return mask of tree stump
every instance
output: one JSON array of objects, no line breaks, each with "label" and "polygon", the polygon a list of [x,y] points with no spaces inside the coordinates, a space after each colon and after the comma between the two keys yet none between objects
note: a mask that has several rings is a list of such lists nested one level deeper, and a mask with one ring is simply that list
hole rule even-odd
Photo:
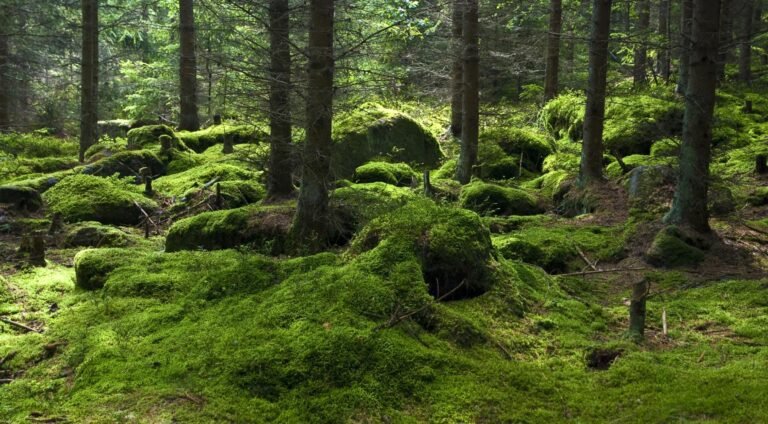
[{"label": "tree stump", "polygon": [[38,266],[42,267],[46,266],[45,255],[45,239],[42,232],[37,231],[30,234],[24,235],[22,239],[17,253],[32,266]]},{"label": "tree stump", "polygon": [[637,342],[641,342],[644,338],[644,332],[646,316],[646,300],[650,290],[650,283],[644,279],[633,285],[632,296],[629,309],[630,320],[629,325],[629,336]]},{"label": "tree stump", "polygon": [[761,175],[764,174],[768,173],[768,156],[766,155],[757,155],[756,158],[756,173]]},{"label": "tree stump", "polygon": [[215,114],[213,117],[213,121],[214,125],[221,125],[222,123],[222,118],[220,114]]},{"label": "tree stump", "polygon": [[167,135],[163,135],[159,137],[161,148],[161,153],[166,153],[170,151],[172,147],[172,138]]},{"label": "tree stump", "polygon": [[63,226],[63,221],[61,213],[57,212],[53,214],[51,219],[51,223],[49,227],[48,234],[53,235],[58,233],[62,230]]},{"label": "tree stump", "polygon": [[753,102],[750,100],[746,100],[744,106],[742,110],[745,113],[753,113]]},{"label": "tree stump", "polygon": [[224,154],[232,154],[234,151],[234,149],[232,141],[232,137],[230,134],[226,134],[224,138],[224,142],[222,152]]}]

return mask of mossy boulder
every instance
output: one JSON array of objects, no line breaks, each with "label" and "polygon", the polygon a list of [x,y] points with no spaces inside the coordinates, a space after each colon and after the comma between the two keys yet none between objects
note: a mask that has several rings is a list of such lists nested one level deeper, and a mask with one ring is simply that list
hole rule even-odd
[{"label": "mossy boulder", "polygon": [[626,176],[626,186],[629,199],[632,206],[643,209],[647,209],[658,201],[662,194],[669,194],[670,190],[664,191],[665,187],[669,187],[676,183],[676,175],[675,170],[668,166],[658,165],[654,166],[639,166],[632,169]]},{"label": "mossy boulder", "polygon": [[506,155],[514,156],[518,163],[522,162],[523,166],[528,170],[534,172],[540,172],[545,158],[554,151],[554,146],[548,139],[546,135],[534,129],[528,128],[497,127],[484,130],[480,135],[480,143],[491,143],[500,147]]},{"label": "mossy boulder", "polygon": [[356,168],[376,158],[380,158],[393,163],[405,163],[416,169],[430,169],[438,167],[443,155],[437,140],[424,127],[406,114],[377,105],[368,103],[360,106],[354,111],[340,117],[334,122],[333,135],[334,143],[332,149],[331,168],[337,179],[352,177]]},{"label": "mossy boulder", "polygon": [[171,252],[183,250],[218,250],[236,247],[242,245],[249,245],[264,253],[275,254],[282,252],[293,220],[294,208],[289,206],[248,206],[235,209],[202,213],[198,215],[178,221],[170,228],[166,241],[166,251]]},{"label": "mossy boulder", "polygon": [[64,242],[64,247],[127,247],[130,243],[130,239],[127,233],[117,228],[101,224],[97,222],[83,222],[75,225],[67,230]]},{"label": "mossy boulder", "polygon": [[735,212],[737,203],[732,190],[724,184],[711,184],[708,191],[708,208],[710,213],[714,216],[725,216],[734,212]]},{"label": "mossy boulder", "polygon": [[584,105],[586,100],[583,94],[572,92],[566,92],[551,100],[544,105],[540,114],[539,119],[545,129],[546,128],[555,139],[569,138],[571,140],[578,140],[582,139],[584,114],[585,110]]},{"label": "mossy boulder", "polygon": [[358,230],[373,219],[396,209],[417,198],[416,194],[408,189],[381,182],[353,184],[335,189],[331,194],[330,199],[331,204],[334,209],[345,211],[345,214],[353,219],[353,224]]},{"label": "mossy boulder", "polygon": [[9,186],[0,186],[0,203],[12,205],[15,209],[32,212],[37,211],[42,208],[43,204],[42,198],[38,192],[32,188],[21,186],[7,185]]},{"label": "mossy boulder", "polygon": [[768,205],[768,187],[758,187],[750,192],[748,196],[747,200],[750,205],[758,207]]},{"label": "mossy boulder", "polygon": [[[498,181],[517,178],[528,174],[521,172],[520,164],[520,156],[509,156],[501,147],[496,144],[490,143],[481,143],[478,148],[478,161],[476,169],[479,170],[479,175],[482,179]],[[455,174],[455,165],[453,171]],[[451,174],[450,178],[454,177]]]},{"label": "mossy boulder", "polygon": [[534,215],[544,211],[537,203],[536,198],[524,190],[500,186],[479,181],[477,181],[463,187],[459,199],[461,206],[482,214],[511,215]]},{"label": "mossy boulder", "polygon": [[524,184],[524,187],[529,189],[538,190],[542,198],[551,200],[555,206],[563,200],[565,196],[572,187],[575,177],[566,171],[560,170],[556,170],[546,173],[539,177]]},{"label": "mossy boulder", "polygon": [[544,264],[546,256],[545,252],[537,245],[519,237],[506,237],[497,242],[493,241],[495,246],[504,258],[511,259],[542,266]]},{"label": "mossy boulder", "polygon": [[669,226],[658,233],[654,239],[652,245],[646,253],[646,260],[651,264],[655,266],[666,267],[673,267],[696,266],[704,260],[705,254],[701,247],[705,247],[700,240],[690,236],[676,226]]},{"label": "mossy boulder", "polygon": [[374,220],[361,231],[353,240],[350,252],[354,254],[375,251],[381,267],[387,267],[398,258],[415,254],[421,266],[422,272],[431,294],[436,297],[444,296],[455,289],[454,298],[462,298],[478,296],[489,290],[492,280],[493,249],[489,231],[483,225],[478,215],[470,211],[454,208],[438,206],[430,201],[423,200],[410,203],[403,207]]},{"label": "mossy boulder", "polygon": [[99,140],[99,142],[90,146],[86,151],[84,155],[86,162],[91,163],[113,155],[126,150],[125,140],[122,140]]},{"label": "mossy boulder", "polygon": [[43,194],[43,198],[49,206],[50,212],[59,213],[66,222],[97,221],[104,224],[127,225],[134,225],[140,222],[142,214],[135,204],[137,204],[150,214],[158,209],[158,204],[140,194],[141,188],[115,178],[105,178],[82,174],[67,177]]},{"label": "mossy boulder", "polygon": [[150,169],[153,176],[163,175],[166,169],[164,164],[156,154],[149,150],[137,150],[135,151],[125,151],[116,153],[85,166],[82,172],[85,174],[106,177],[117,174],[121,177],[137,177],[141,168],[146,168]]},{"label": "mossy boulder", "polygon": [[370,162],[357,168],[355,171],[353,179],[356,183],[363,183],[382,182],[393,185],[400,186],[407,186],[411,185],[412,181],[418,177],[417,173],[408,165],[403,163]]},{"label": "mossy boulder", "polygon": [[201,130],[192,132],[184,131],[179,132],[177,135],[187,147],[198,153],[202,153],[207,149],[217,144],[223,144],[228,137],[233,144],[259,143],[268,141],[268,134],[258,126],[246,125],[240,125],[222,124],[212,126]]},{"label": "mossy boulder", "polygon": [[169,136],[172,140],[172,144],[179,148],[180,144],[180,141],[173,129],[165,125],[147,125],[130,130],[127,134],[127,143],[134,148],[143,148],[153,146],[159,146],[161,136]]},{"label": "mossy boulder", "polygon": [[654,141],[668,137],[682,135],[683,107],[681,102],[676,99],[667,99],[656,96],[644,95],[634,95],[627,97],[617,97],[610,100],[607,105],[604,141],[606,149],[611,152],[616,152],[624,156],[635,154],[649,154]]},{"label": "mossy boulder", "polygon": [[129,130],[130,131],[134,122],[132,120],[120,119],[110,120],[98,121],[97,127],[99,138],[106,136],[111,138],[126,137]]},{"label": "mossy boulder", "polygon": [[[198,166],[172,175],[168,175],[154,180],[154,189],[159,192],[169,196],[179,197],[183,200],[190,190],[198,190],[206,184],[212,184],[216,182],[222,183],[239,181],[254,184],[258,182],[260,177],[260,173],[244,169],[240,167],[228,164],[216,163],[211,163]],[[235,184],[230,184],[231,188],[235,188]],[[250,192],[254,191],[249,189]]]},{"label": "mossy boulder", "polygon": [[147,254],[145,251],[128,249],[114,248],[104,248],[102,249],[88,249],[78,252],[74,259],[74,264],[76,279],[76,286],[85,290],[94,290],[101,289],[104,285],[110,272],[116,269],[130,260],[135,260]]}]

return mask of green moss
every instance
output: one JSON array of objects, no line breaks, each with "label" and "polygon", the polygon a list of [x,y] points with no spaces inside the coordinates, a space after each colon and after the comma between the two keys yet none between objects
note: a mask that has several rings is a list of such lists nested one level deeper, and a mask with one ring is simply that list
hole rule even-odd
[{"label": "green moss", "polygon": [[153,176],[161,175],[165,173],[165,166],[158,156],[149,150],[133,150],[120,152],[104,158],[85,166],[82,173],[92,175],[106,177],[117,174],[121,177],[137,177],[141,168],[148,168]]},{"label": "green moss", "polygon": [[753,189],[749,196],[747,200],[750,205],[757,206],[763,206],[768,205],[768,187],[758,187]]},{"label": "green moss", "polygon": [[463,283],[463,289],[457,293],[474,296],[484,293],[490,287],[490,262],[492,258],[492,248],[488,230],[482,224],[478,216],[471,212],[459,209],[440,207],[429,201],[416,201],[374,220],[360,232],[352,242],[351,251],[355,253],[372,252],[377,262],[376,266],[385,267],[397,257],[408,257],[414,254],[418,257],[424,274],[424,278],[430,286],[430,292],[435,295],[445,294]]},{"label": "green moss", "polygon": [[583,126],[585,97],[581,94],[573,92],[569,92],[560,95],[554,99],[545,104],[540,113],[539,120],[555,139],[568,138],[572,140],[580,140],[582,137]]},{"label": "green moss", "polygon": [[249,206],[242,208],[204,213],[178,221],[170,228],[166,241],[166,250],[170,252],[182,250],[194,250],[198,249],[213,250],[225,249],[247,244],[262,252],[276,254],[283,250],[293,217],[293,208],[285,206]]},{"label": "green moss", "polygon": [[169,175],[177,174],[205,164],[206,160],[198,154],[190,151],[186,152],[179,151],[175,149],[171,149],[171,151],[163,155],[163,159],[167,164],[166,174]]},{"label": "green moss", "polygon": [[80,251],[74,258],[74,265],[77,287],[87,290],[95,290],[103,287],[109,274],[123,264],[132,259],[134,260],[139,256],[145,254],[142,251],[129,249],[107,248],[101,249],[88,249]]},{"label": "green moss", "polygon": [[681,144],[681,140],[676,138],[667,138],[656,141],[652,144],[650,154],[653,157],[677,157],[679,154]]},{"label": "green moss", "polygon": [[460,203],[462,207],[484,214],[513,215],[532,215],[542,212],[542,209],[538,206],[535,197],[522,190],[477,181],[463,187],[460,196]]},{"label": "green moss", "polygon": [[382,182],[393,185],[400,186],[410,186],[413,180],[418,178],[418,176],[411,167],[403,163],[371,162],[361,166],[356,169],[353,178],[356,183],[365,183]]},{"label": "green moss", "polygon": [[178,148],[182,146],[179,139],[174,131],[169,127],[165,125],[150,125],[131,129],[127,134],[127,142],[129,146],[135,146],[139,148],[145,148],[160,145],[160,137],[165,136],[171,137],[173,146]]},{"label": "green moss", "polygon": [[439,168],[435,170],[430,172],[430,176],[432,180],[445,179],[449,180],[454,179],[457,167],[457,159],[451,159],[444,162]]},{"label": "green moss", "polygon": [[668,137],[682,134],[683,110],[682,103],[678,100],[670,100],[650,95],[639,94],[626,97],[614,97],[609,99],[607,103],[606,120],[604,135],[604,141],[606,149],[611,152],[616,151],[625,156],[633,154],[649,154],[653,141]]},{"label": "green moss", "polygon": [[480,135],[480,143],[491,143],[497,145],[508,155],[513,156],[514,154],[519,164],[522,155],[522,162],[525,168],[533,172],[541,171],[544,158],[553,152],[553,146],[545,135],[531,128],[498,128],[486,129]]},{"label": "green moss", "polygon": [[417,169],[437,167],[443,155],[435,138],[419,124],[407,115],[372,103],[367,103],[358,107],[354,112],[341,116],[334,121],[331,167],[337,178],[344,178],[352,175],[357,167],[376,158],[381,158],[394,163],[405,163]]},{"label": "green moss", "polygon": [[547,173],[535,179],[524,184],[523,187],[528,189],[539,190],[541,198],[552,200],[556,204],[560,202],[570,188],[570,183],[575,179],[572,175],[565,171],[561,170],[555,170]]},{"label": "green moss", "polygon": [[68,228],[65,236],[64,243],[65,247],[123,247],[128,246],[131,242],[128,234],[122,230],[95,222],[82,222]]},{"label": "green moss", "polygon": [[[485,179],[498,181],[510,179],[516,179],[528,173],[523,173],[520,167],[520,156],[509,156],[499,145],[490,143],[484,143],[479,145],[477,166],[481,178]],[[455,175],[455,167],[453,171]],[[453,178],[452,174],[449,178]]]},{"label": "green moss", "polygon": [[[676,163],[677,158],[663,157],[657,157],[645,155],[632,155],[621,158],[623,161],[630,170],[641,166],[646,167],[664,166],[669,167]],[[623,175],[623,171],[617,161],[614,158],[609,165],[605,169],[605,176],[609,178],[618,178]]]},{"label": "green moss", "polygon": [[331,193],[331,204],[334,208],[345,211],[349,216],[353,218],[355,227],[359,229],[376,217],[392,211],[417,198],[415,194],[409,189],[397,187],[381,182],[372,182],[374,183],[354,184],[347,187],[338,188]]},{"label": "green moss", "polygon": [[89,147],[85,152],[84,157],[87,162],[93,162],[126,150],[126,143],[125,139],[101,139],[99,142]]},{"label": "green moss", "polygon": [[651,246],[646,254],[647,259],[652,265],[669,267],[692,266],[697,265],[704,260],[705,254],[702,250],[695,246],[688,239],[678,228],[671,226],[659,232],[656,236]]},{"label": "green moss", "polygon": [[182,197],[191,190],[198,189],[204,185],[213,181],[222,182],[234,182],[239,181],[253,183],[259,182],[260,173],[249,171],[239,167],[229,164],[211,163],[192,168],[188,170],[156,179],[153,184],[154,189],[159,192],[169,196]]},{"label": "green moss", "polygon": [[66,222],[96,221],[106,224],[125,224],[130,225],[137,224],[141,218],[141,213],[133,202],[138,204],[149,213],[153,213],[158,207],[155,202],[146,198],[139,193],[140,188],[126,184],[125,182],[114,178],[104,178],[86,175],[75,175],[66,178],[44,193],[43,198],[48,205],[51,212],[60,213]]},{"label": "green moss", "polygon": [[268,141],[268,135],[260,126],[223,124],[221,125],[215,125],[198,131],[192,132],[182,131],[177,134],[184,144],[196,152],[200,153],[217,144],[223,144],[226,137],[230,137],[233,144],[254,143],[264,143]]},{"label": "green moss", "polygon": [[35,133],[20,134],[16,133],[5,133],[0,135],[0,152],[6,153],[15,156],[30,158],[61,157],[72,157],[77,155],[79,147],[77,140],[73,139],[65,139],[48,136]]}]

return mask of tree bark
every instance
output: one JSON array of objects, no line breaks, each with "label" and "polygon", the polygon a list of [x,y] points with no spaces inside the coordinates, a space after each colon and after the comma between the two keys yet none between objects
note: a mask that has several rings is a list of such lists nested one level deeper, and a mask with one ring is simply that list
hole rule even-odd
[{"label": "tree bark", "polygon": [[602,166],[603,144],[602,140],[604,125],[606,88],[608,65],[608,45],[610,34],[611,0],[593,0],[592,29],[589,56],[589,70],[586,106],[583,130],[583,143],[580,168],[580,181],[583,185],[602,181]]},{"label": "tree bark", "polygon": [[270,0],[269,6],[270,58],[271,62],[270,73],[270,157],[267,187],[267,198],[274,198],[285,197],[293,193],[291,157],[290,153],[292,132],[291,121],[290,95],[291,85],[291,60],[289,35],[290,31],[289,4],[288,0]]},{"label": "tree bark", "polygon": [[477,161],[479,130],[479,39],[478,0],[466,0],[463,20],[464,68],[464,84],[461,147],[456,177],[461,184],[467,184],[471,179],[473,169]]},{"label": "tree bark", "polygon": [[451,117],[450,132],[455,137],[461,137],[462,129],[463,89],[464,91],[463,72],[463,43],[462,39],[463,31],[463,14],[464,0],[453,0],[452,23],[452,49],[453,60],[451,74]]},{"label": "tree bark", "polygon": [[637,342],[641,342],[644,337],[644,333],[646,317],[646,302],[650,287],[649,281],[643,280],[633,285],[632,296],[630,301],[629,316],[630,320],[629,325],[629,335]]},{"label": "tree bark", "polygon": [[754,4],[753,0],[743,0],[742,13],[742,32],[740,36],[739,73],[739,81],[748,85],[751,84],[752,77],[751,66],[752,57],[751,52],[752,48],[752,44],[754,13]]},{"label": "tree bark", "polygon": [[197,97],[196,52],[195,26],[194,13],[194,0],[179,0],[179,13],[180,23],[179,27],[180,41],[180,109],[179,130],[197,131],[200,127],[198,114]]},{"label": "tree bark", "polygon": [[692,50],[690,58],[690,76],[685,98],[685,112],[683,134],[680,156],[680,168],[677,187],[671,209],[665,217],[665,222],[688,227],[700,233],[709,232],[707,201],[712,135],[712,126],[717,78],[717,68],[719,28],[720,0],[695,0],[692,33]]},{"label": "tree bark", "polygon": [[685,94],[687,89],[690,70],[690,56],[692,47],[691,43],[693,11],[693,0],[681,0],[681,34],[679,66],[679,72],[677,90],[678,94]]},{"label": "tree bark", "polygon": [[330,165],[334,70],[333,42],[334,26],[334,0],[310,0],[310,11],[308,59],[308,77],[306,111],[306,137],[303,161],[302,180],[297,209],[292,231],[296,241],[303,243],[307,249],[318,250],[327,244],[331,235],[331,228],[328,193],[331,182]]},{"label": "tree bark", "polygon": [[98,141],[97,127],[98,115],[98,81],[99,59],[98,43],[99,38],[98,17],[98,0],[81,0],[82,20],[82,43],[81,72],[81,111],[79,156],[80,162],[84,161],[85,151]]},{"label": "tree bark", "polygon": [[550,14],[549,29],[547,45],[547,59],[545,77],[544,98],[545,102],[556,97],[558,93],[558,81],[560,54],[560,44],[562,28],[562,0],[550,0]]},{"label": "tree bark", "polygon": [[648,34],[650,22],[650,0],[641,0],[637,2],[637,8],[638,18],[636,28],[636,35],[638,42],[635,47],[634,53],[633,74],[633,81],[635,86],[643,85],[647,83],[647,77],[646,73],[648,58],[647,50]]},{"label": "tree bark", "polygon": [[669,82],[671,70],[670,45],[671,41],[670,18],[670,0],[659,0],[659,11],[658,32],[662,35],[663,39],[662,45],[659,47],[658,60],[658,70],[660,75],[665,82]]},{"label": "tree bark", "polygon": [[732,41],[732,6],[732,0],[721,0],[720,28],[718,66],[717,72],[718,76],[718,81],[722,82],[725,81],[726,74],[725,72]]},{"label": "tree bark", "polygon": [[9,7],[2,7],[0,10],[1,15],[0,18],[0,133],[10,130],[11,122],[10,114],[11,108],[11,91],[10,66],[11,62],[10,57],[10,37],[8,33],[10,31],[9,26]]}]

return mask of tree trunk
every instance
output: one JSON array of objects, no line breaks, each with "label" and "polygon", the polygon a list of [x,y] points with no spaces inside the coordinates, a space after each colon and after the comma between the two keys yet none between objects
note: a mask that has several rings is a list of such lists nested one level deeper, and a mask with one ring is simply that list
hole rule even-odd
[{"label": "tree trunk", "polygon": [[717,68],[718,81],[722,82],[725,81],[726,74],[725,72],[732,41],[732,18],[731,14],[732,8],[732,0],[721,0],[720,30],[719,43],[718,70]]},{"label": "tree trunk", "polygon": [[587,96],[583,132],[583,144],[580,168],[580,180],[583,185],[602,181],[602,166],[603,144],[602,140],[604,124],[606,88],[608,65],[608,45],[610,34],[611,0],[594,0],[593,5],[592,28],[589,56],[589,70]]},{"label": "tree trunk", "polygon": [[297,209],[292,231],[296,241],[304,243],[306,248],[313,250],[320,249],[328,243],[331,233],[328,192],[331,182],[330,167],[334,66],[333,45],[334,23],[334,0],[310,0],[310,11],[308,59],[308,77],[306,111],[306,137],[303,161],[302,180]]},{"label": "tree trunk", "polygon": [[270,56],[271,61],[270,74],[270,157],[267,187],[267,198],[278,198],[290,195],[293,191],[291,157],[290,153],[292,132],[291,123],[290,95],[291,85],[291,61],[289,36],[290,26],[288,0],[270,0],[269,6]]},{"label": "tree trunk", "polygon": [[197,131],[200,127],[198,114],[197,101],[196,60],[196,49],[194,11],[194,0],[179,0],[180,26],[179,25],[180,39],[180,114],[179,130]]},{"label": "tree trunk", "polygon": [[687,89],[690,70],[690,58],[692,46],[691,44],[693,11],[693,0],[681,0],[681,43],[679,65],[679,74],[677,90],[678,94],[685,94]]},{"label": "tree trunk", "polygon": [[479,129],[479,45],[478,0],[466,0],[463,20],[464,66],[464,85],[461,148],[456,176],[457,180],[462,184],[466,184],[470,181],[474,167],[477,161]]},{"label": "tree trunk", "polygon": [[560,53],[560,43],[562,28],[562,0],[550,0],[550,12],[549,31],[547,45],[547,57],[545,81],[544,94],[544,100],[547,101],[556,97],[558,92],[558,80]]},{"label": "tree trunk", "polygon": [[463,5],[465,0],[453,0],[452,25],[452,50],[453,60],[451,74],[451,117],[450,132],[455,137],[461,137],[462,129],[463,89],[463,44],[462,40],[463,30]]},{"label": "tree trunk", "polygon": [[647,81],[646,68],[648,60],[647,49],[648,33],[650,22],[650,0],[641,0],[637,2],[637,8],[638,18],[636,28],[636,34],[638,43],[635,47],[634,53],[633,76],[633,81],[635,86],[645,85]]},{"label": "tree trunk", "polygon": [[629,325],[629,335],[637,342],[641,342],[644,337],[644,333],[646,317],[646,301],[650,288],[649,281],[643,280],[633,285],[632,296],[630,301],[629,316],[630,320]]},{"label": "tree trunk", "polygon": [[10,89],[11,85],[10,72],[10,37],[7,33],[9,29],[8,21],[9,13],[8,7],[2,7],[0,10],[3,16],[0,16],[0,133],[9,131],[11,122],[10,114],[11,108],[11,93]]},{"label": "tree trunk", "polygon": [[82,46],[81,69],[81,112],[79,158],[81,162],[84,161],[85,151],[98,141],[97,127],[98,115],[98,80],[99,60],[98,41],[99,37],[98,18],[98,0],[81,0],[82,16]]},{"label": "tree trunk", "polygon": [[685,226],[701,233],[709,232],[707,201],[712,135],[712,126],[717,78],[718,37],[720,6],[720,0],[695,0],[692,33],[692,50],[690,58],[690,76],[685,98],[685,112],[682,145],[680,155],[680,168],[677,188],[671,209],[665,218],[665,222]]},{"label": "tree trunk", "polygon": [[754,17],[754,4],[753,0],[743,0],[742,13],[742,32],[740,36],[739,72],[739,81],[748,85],[751,84],[752,75],[751,68],[752,54],[751,56],[752,44],[752,32]]},{"label": "tree trunk", "polygon": [[671,70],[670,60],[670,45],[671,41],[670,18],[670,0],[659,0],[659,13],[658,30],[663,38],[662,44],[659,48],[658,59],[658,70],[660,75],[665,82],[669,82]]}]

